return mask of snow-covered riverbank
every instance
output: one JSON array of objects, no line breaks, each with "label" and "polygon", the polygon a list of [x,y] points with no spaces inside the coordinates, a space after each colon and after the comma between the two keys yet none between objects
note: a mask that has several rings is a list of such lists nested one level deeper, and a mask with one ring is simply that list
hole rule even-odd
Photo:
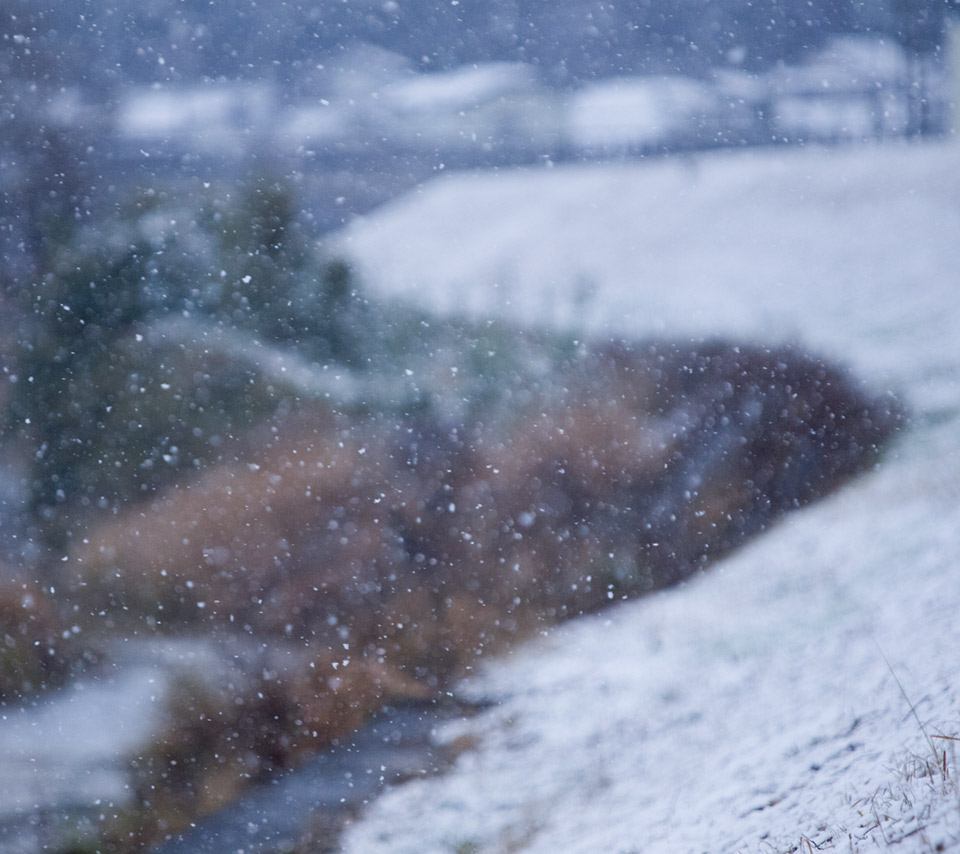
[{"label": "snow-covered riverbank", "polygon": [[[371,852],[776,852],[813,848],[870,851],[899,840],[906,852],[960,849],[960,769],[947,736],[960,736],[960,584],[956,584],[960,520],[960,149],[943,144],[866,149],[717,153],[697,160],[448,176],[358,224],[336,241],[357,262],[372,291],[412,298],[438,311],[500,312],[521,320],[575,326],[592,334],[722,335],[742,341],[797,342],[849,365],[876,389],[895,389],[913,410],[913,421],[878,468],[823,502],[793,514],[743,550],[680,587],[568,624],[488,665],[463,691],[498,704],[475,720],[447,725],[450,739],[466,730],[477,749],[462,754],[451,774],[406,784],[374,803],[345,835],[346,851]],[[122,659],[118,677],[76,685],[34,707],[0,715],[0,851],[40,850],[45,843],[44,811],[101,801],[105,812],[128,801],[125,761],[158,712],[166,680],[160,663],[198,656],[201,649],[175,647]],[[206,851],[230,839],[216,832]]]},{"label": "snow-covered riverbank", "polygon": [[448,310],[499,311],[606,331],[722,334],[754,340],[796,339],[848,364],[876,386],[899,389],[914,410],[914,422],[878,469],[824,502],[792,515],[750,546],[686,585],[555,630],[543,640],[491,665],[467,690],[507,700],[469,725],[481,742],[448,776],[406,785],[377,802],[346,836],[350,852],[762,852],[817,848],[870,851],[902,839],[902,852],[960,848],[960,792],[952,741],[930,736],[960,736],[960,297],[960,149],[950,144],[864,149],[722,153],[691,161],[445,178],[356,225],[339,240],[375,288]]}]

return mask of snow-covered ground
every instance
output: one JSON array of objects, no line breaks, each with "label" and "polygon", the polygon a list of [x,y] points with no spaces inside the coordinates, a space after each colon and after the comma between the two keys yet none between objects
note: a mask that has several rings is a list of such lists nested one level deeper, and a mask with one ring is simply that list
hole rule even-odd
[{"label": "snow-covered ground", "polygon": [[495,709],[465,725],[477,740],[450,775],[405,784],[376,802],[346,835],[348,852],[569,852],[691,852],[872,851],[894,845],[902,852],[960,850],[960,744],[934,736],[960,736],[960,147],[944,143],[833,150],[729,152],[678,161],[446,176],[348,229],[334,244],[353,258],[372,290],[403,295],[439,310],[505,314],[599,331],[678,336],[716,333],[751,340],[794,340],[848,364],[875,386],[898,389],[913,409],[913,423],[880,466],[827,500],[792,515],[745,549],[683,586],[564,626],[486,666],[463,690],[504,699]]}]

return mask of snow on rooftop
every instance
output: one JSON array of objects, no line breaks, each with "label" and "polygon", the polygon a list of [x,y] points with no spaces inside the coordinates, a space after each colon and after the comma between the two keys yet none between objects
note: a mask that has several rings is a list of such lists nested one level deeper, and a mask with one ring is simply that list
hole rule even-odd
[{"label": "snow on rooftop", "polygon": [[718,101],[707,85],[692,79],[677,77],[653,78],[615,78],[588,85],[571,95],[567,106],[566,131],[572,144],[589,148],[663,141],[670,133],[686,127],[696,119],[716,111]]},{"label": "snow on rooftop", "polygon": [[452,71],[418,75],[402,79],[383,88],[379,95],[380,99],[399,112],[412,112],[436,110],[446,111],[471,108],[492,99],[516,92],[530,90],[536,83],[536,75],[531,67],[522,63],[492,62],[458,68]]},{"label": "snow on rooftop", "polygon": [[[838,98],[834,99],[799,97],[786,97],[778,100],[774,117],[775,125],[779,133],[785,134],[790,138],[803,138],[828,139],[832,136],[837,138],[861,140],[870,138],[890,121],[877,116],[877,108],[868,100],[861,98]],[[888,116],[896,110],[899,119],[901,111],[896,103],[888,103],[883,105]],[[897,126],[902,128],[905,123],[905,114]]]},{"label": "snow on rooftop", "polygon": [[170,89],[153,87],[131,90],[121,99],[117,113],[117,126],[121,134],[131,137],[158,137],[225,129],[236,130],[248,125],[262,123],[272,109],[273,95],[268,87],[258,84],[211,83],[203,86]]},{"label": "snow on rooftop", "polygon": [[907,73],[907,59],[901,47],[891,40],[860,36],[845,36],[831,38],[823,48],[799,64],[777,66],[762,74],[732,69],[720,69],[714,72],[714,79],[719,90],[730,97],[759,101],[774,95],[852,92],[868,93],[877,92],[902,85]]},{"label": "snow on rooftop", "polygon": [[832,850],[845,852],[957,850],[960,840],[957,743],[930,736],[960,736],[960,585],[956,581],[960,547],[960,205],[960,148],[939,142],[871,147],[717,153],[689,160],[447,176],[350,227],[336,242],[362,270],[369,286],[451,312],[465,310],[630,334],[722,335],[761,340],[796,340],[849,364],[878,387],[897,387],[913,408],[913,423],[878,468],[820,503],[793,514],[757,540],[683,586],[566,625],[488,665],[463,690],[502,701],[493,710],[464,726],[479,741],[445,777],[410,782],[381,798],[347,833],[346,852],[436,854],[452,852],[608,852],[658,854]]},{"label": "snow on rooftop", "polygon": [[769,72],[768,78],[774,90],[785,93],[800,91],[829,91],[860,90],[867,91],[903,83],[908,74],[908,60],[902,48],[891,40],[847,36],[832,38],[825,47],[803,64],[782,67]]},{"label": "snow on rooftop", "polygon": [[300,142],[305,141],[336,140],[341,139],[348,134],[351,126],[346,111],[333,104],[319,104],[291,109],[280,127],[279,136]]}]

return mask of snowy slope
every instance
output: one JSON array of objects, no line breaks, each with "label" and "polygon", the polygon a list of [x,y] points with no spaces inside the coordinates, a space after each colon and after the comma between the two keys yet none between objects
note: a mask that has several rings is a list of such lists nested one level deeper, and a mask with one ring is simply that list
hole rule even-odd
[{"label": "snowy slope", "polygon": [[796,339],[847,362],[867,377],[884,384],[917,385],[931,394],[944,358],[945,338],[955,331],[960,242],[960,149],[951,145],[728,152],[644,163],[456,174],[440,178],[351,226],[330,243],[351,258],[371,290],[405,295],[437,311],[509,314],[528,321],[561,323],[625,333],[707,334],[717,332],[773,340]]},{"label": "snowy slope", "polygon": [[[379,800],[347,834],[348,852],[686,852],[873,851],[898,842],[897,851],[960,850],[960,768],[951,741],[926,737],[960,733],[960,149],[941,144],[865,149],[722,153],[688,161],[445,177],[340,234],[337,245],[356,260],[370,287],[450,311],[460,308],[631,333],[724,334],[764,340],[796,339],[851,365],[875,384],[901,389],[915,412],[913,425],[879,468],[826,501],[794,514],[745,549],[684,586],[570,624],[488,666],[464,690],[505,699],[497,708],[466,725],[479,745],[462,756],[452,774],[405,785]],[[947,754],[944,769],[932,770],[933,749]]]}]

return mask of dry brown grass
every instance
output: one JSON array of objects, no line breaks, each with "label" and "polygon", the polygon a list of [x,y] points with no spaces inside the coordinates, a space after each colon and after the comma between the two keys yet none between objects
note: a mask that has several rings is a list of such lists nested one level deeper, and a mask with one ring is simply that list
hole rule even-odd
[{"label": "dry brown grass", "polygon": [[54,604],[49,588],[43,588],[37,580],[17,579],[8,568],[0,568],[0,575],[10,580],[0,581],[0,701],[8,702],[21,700],[45,689],[62,685],[80,660],[92,661],[95,654],[93,649],[85,649],[70,623],[65,623]]},{"label": "dry brown grass", "polygon": [[172,828],[234,797],[248,779],[285,766],[360,725],[390,699],[434,697],[477,658],[545,623],[605,606],[610,600],[672,584],[741,542],[788,508],[807,502],[873,462],[900,417],[890,403],[868,399],[844,375],[800,354],[715,345],[631,347],[613,343],[576,356],[545,385],[528,390],[522,404],[472,424],[342,418],[323,411],[300,411],[250,436],[247,454],[233,465],[219,466],[97,529],[71,556],[69,586],[85,612],[167,631],[270,640],[271,660],[260,659],[229,689],[181,685],[168,730],[140,767],[140,790]]}]

